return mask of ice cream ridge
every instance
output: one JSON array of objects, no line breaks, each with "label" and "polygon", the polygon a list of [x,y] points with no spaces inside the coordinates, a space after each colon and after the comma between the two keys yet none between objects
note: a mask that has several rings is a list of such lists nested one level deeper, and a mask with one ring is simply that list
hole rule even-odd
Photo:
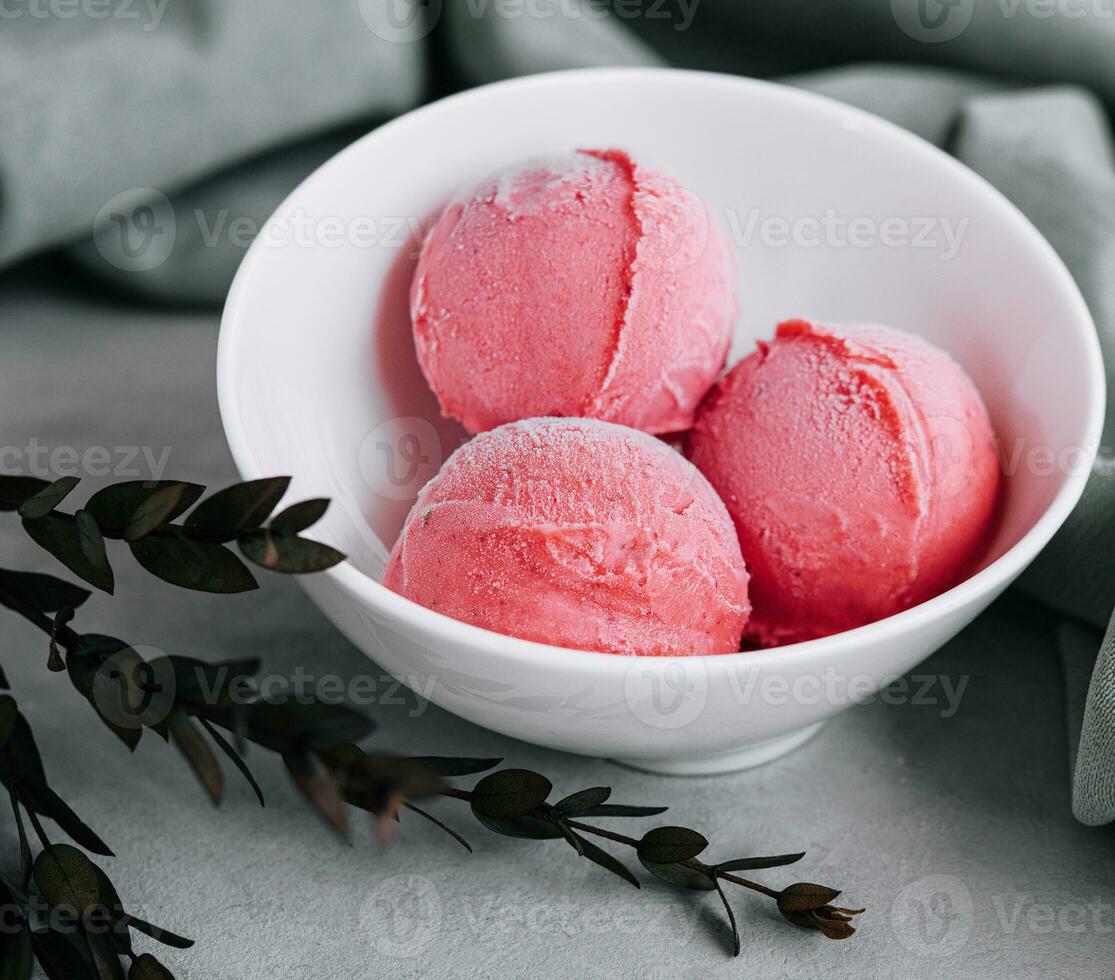
[{"label": "ice cream ridge", "polygon": [[635,163],[624,151],[588,150],[522,164],[490,177],[449,203],[424,240],[411,290],[411,310],[418,361],[446,416],[458,419],[473,434],[509,421],[538,416],[593,417],[661,434],[689,429],[697,406],[724,366],[736,313],[734,255],[701,201],[671,178]]},{"label": "ice cream ridge", "polygon": [[456,451],[421,492],[389,559],[384,585],[422,605],[468,623],[515,637],[584,650],[643,656],[713,654],[737,651],[748,614],[748,576],[729,513],[704,477],[680,453],[647,433],[597,420],[536,418],[503,425],[474,438]]},{"label": "ice cream ridge", "polygon": [[873,622],[930,598],[957,583],[970,569],[991,526],[999,492],[1000,472],[989,416],[972,381],[948,355],[916,336],[882,326],[827,326],[800,319],[781,323],[774,338],[738,363],[712,391],[687,438],[687,455],[709,479],[731,513],[750,572],[753,610],[746,632],[749,642],[768,646],[816,638]]}]

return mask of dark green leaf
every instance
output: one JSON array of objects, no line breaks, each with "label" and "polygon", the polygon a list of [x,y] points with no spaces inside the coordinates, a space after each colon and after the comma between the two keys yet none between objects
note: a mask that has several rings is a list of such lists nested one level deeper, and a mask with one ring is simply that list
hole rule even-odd
[{"label": "dark green leaf", "polygon": [[33,969],[33,953],[31,941],[31,933],[24,922],[18,925],[8,922],[0,933],[0,980],[30,980]]},{"label": "dark green leaf", "polygon": [[290,477],[276,477],[243,482],[219,491],[200,503],[191,513],[186,521],[186,526],[191,529],[218,536],[224,541],[235,539],[246,531],[259,527],[271,513],[288,488]]},{"label": "dark green leaf", "polygon": [[33,860],[31,849],[19,802],[14,792],[10,792],[9,796],[17,829],[20,849],[20,883],[23,890],[28,889],[31,879]]},{"label": "dark green leaf", "polygon": [[499,758],[469,758],[447,757],[414,757],[418,760],[428,765],[441,776],[446,777],[464,776],[486,771],[500,764],[503,760]]},{"label": "dark green leaf", "polygon": [[74,516],[74,521],[78,531],[80,544],[85,557],[93,567],[112,574],[106,553],[104,540],[94,517],[86,510],[78,510]]},{"label": "dark green leaf", "polygon": [[108,934],[86,930],[86,940],[89,948],[100,980],[126,980],[114,937]]},{"label": "dark green leaf", "polygon": [[220,766],[201,733],[189,717],[175,710],[169,717],[168,724],[172,740],[190,765],[213,802],[220,803],[224,789],[224,781]]},{"label": "dark green leaf", "polygon": [[97,904],[99,885],[95,867],[81,850],[66,844],[54,844],[43,849],[34,861],[33,870],[33,880],[38,890],[50,906],[74,909],[80,915],[85,915]]},{"label": "dark green leaf", "polygon": [[296,534],[316,523],[325,514],[330,502],[328,498],[315,498],[296,503],[287,508],[274,517],[270,523],[270,528],[275,534],[286,535]]},{"label": "dark green leaf", "polygon": [[288,574],[306,574],[322,571],[345,560],[344,554],[322,543],[299,537],[273,534],[265,529],[246,533],[238,541],[242,552],[252,562],[271,571]]},{"label": "dark green leaf", "polygon": [[3,694],[0,698],[0,749],[5,743],[16,727],[19,714],[17,704],[11,696]]},{"label": "dark green leaf", "polygon": [[712,877],[698,869],[689,867],[683,864],[672,863],[662,864],[648,861],[640,857],[640,863],[651,873],[661,880],[673,885],[688,889],[702,891],[712,891],[716,886]]},{"label": "dark green leaf", "polygon": [[628,882],[636,888],[641,888],[639,881],[623,863],[591,841],[581,837],[580,842],[582,848],[583,856]]},{"label": "dark green leaf", "polygon": [[16,511],[22,503],[49,485],[47,481],[34,477],[18,475],[0,475],[0,511]]},{"label": "dark green leaf", "polygon": [[53,576],[45,574],[13,571],[0,569],[0,589],[10,594],[22,602],[44,613],[54,613],[66,607],[76,609],[92,594],[85,589]]},{"label": "dark green leaf", "polygon": [[799,853],[762,857],[742,858],[723,862],[715,866],[716,872],[727,872],[763,869],[788,865],[796,862],[804,857],[804,852]]},{"label": "dark green leaf", "polygon": [[189,504],[182,505],[183,497],[190,493],[190,486],[183,482],[162,487],[147,495],[132,514],[123,530],[124,541],[132,542],[141,539],[188,508]]},{"label": "dark green leaf", "polygon": [[554,821],[529,815],[503,818],[488,816],[473,810],[475,818],[493,832],[502,836],[524,839],[540,840],[557,839],[563,836],[562,831]]},{"label": "dark green leaf", "polygon": [[701,834],[687,828],[667,826],[653,829],[645,834],[637,846],[640,859],[659,864],[669,864],[689,860],[707,848],[708,842]]},{"label": "dark green leaf", "polygon": [[741,949],[741,943],[737,924],[733,910],[724,892],[719,883],[714,881],[716,890],[724,906],[728,916],[733,938],[733,956],[739,956]]},{"label": "dark green leaf", "polygon": [[472,791],[471,807],[475,814],[499,818],[515,817],[528,813],[546,800],[552,788],[550,781],[538,773],[521,769],[507,769],[488,775],[481,780]]},{"label": "dark green leaf", "polygon": [[176,506],[164,517],[164,521],[171,521],[185,511],[201,496],[205,488],[201,485],[171,481],[127,481],[109,486],[95,493],[86,504],[86,508],[94,517],[102,528],[112,528],[117,534],[121,533],[147,499],[153,495],[173,487],[185,487],[178,498]]},{"label": "dark green leaf", "polygon": [[25,530],[36,543],[50,553],[75,574],[96,587],[111,594],[114,589],[112,571],[96,567],[86,557],[81,541],[81,535],[74,520],[55,514],[49,514],[35,519],[24,518],[22,523]]},{"label": "dark green leaf", "polygon": [[261,806],[265,806],[264,796],[254,776],[240,754],[220,733],[216,728],[203,718],[198,718],[201,724],[224,754],[231,760],[244,777],[254,792]]},{"label": "dark green leaf", "polygon": [[237,688],[237,695],[241,703],[248,695],[249,681],[254,692],[253,675],[258,672],[260,665],[259,658],[246,658],[212,663],[189,657],[176,655],[163,658],[157,658],[151,661],[154,676],[162,676],[168,671],[173,675],[175,692],[179,701],[200,705],[221,705],[234,703],[233,688]]},{"label": "dark green leaf", "polygon": [[554,805],[555,812],[561,815],[572,817],[581,815],[586,811],[603,804],[611,796],[611,789],[607,787],[594,787],[577,792],[566,797]]},{"label": "dark green leaf", "polygon": [[168,970],[153,956],[145,953],[136,958],[130,967],[127,980],[174,980],[173,974]]},{"label": "dark green leaf", "polygon": [[327,704],[319,702],[300,703],[292,700],[280,703],[256,702],[246,705],[206,707],[204,716],[228,731],[236,731],[238,722],[249,740],[281,754],[300,748],[316,750],[360,740],[372,732],[375,726],[370,718],[348,706]]},{"label": "dark green leaf", "polygon": [[232,551],[220,544],[190,540],[182,534],[148,537],[129,543],[132,553],[141,566],[164,581],[188,589],[213,593],[237,593],[259,588],[254,577]]},{"label": "dark green leaf", "polygon": [[632,806],[606,803],[575,813],[566,812],[564,816],[573,817],[626,817],[633,818],[655,816],[667,811],[668,807],[652,807]]},{"label": "dark green leaf", "polygon": [[334,829],[344,836],[348,833],[347,812],[340,785],[337,780],[310,752],[284,754],[283,760],[295,783],[304,796]]},{"label": "dark green leaf", "polygon": [[36,813],[49,817],[72,839],[87,851],[103,856],[114,856],[110,848],[77,815],[53,790],[46,786],[25,787],[21,797],[25,805]]},{"label": "dark green leaf", "polygon": [[165,945],[180,949],[188,949],[194,945],[194,941],[182,937],[126,913],[125,920],[127,925]]},{"label": "dark green leaf", "polygon": [[95,868],[98,882],[98,905],[108,911],[111,921],[111,932],[110,937],[117,955],[129,955],[132,950],[131,936],[128,928],[124,921],[125,916],[122,902],[114,885],[101,868]]},{"label": "dark green leaf", "polygon": [[49,980],[100,980],[97,972],[82,941],[82,936],[78,933],[63,933],[50,930],[44,930],[32,933],[32,944],[35,957]]},{"label": "dark green leaf", "polygon": [[406,802],[403,806],[407,809],[420,815],[452,837],[468,851],[471,853],[472,849],[468,841],[462,836],[433,815],[410,802]]},{"label": "dark green leaf", "polygon": [[[107,696],[103,686],[113,678],[100,669],[104,661],[128,648],[124,642],[115,638],[87,633],[83,638],[85,644],[66,660],[65,666],[72,684],[79,693],[85,697],[101,721],[133,752],[142,737],[142,728],[138,724],[123,726],[110,719],[97,701]],[[121,686],[114,693],[121,706],[131,703],[124,700],[127,695]]]},{"label": "dark green leaf", "polygon": [[46,778],[39,752],[29,725],[23,715],[19,714],[13,727],[0,749],[0,782],[19,793],[24,792],[29,788],[46,788]]},{"label": "dark green leaf", "polygon": [[779,910],[783,912],[806,912],[824,907],[839,896],[840,892],[827,887],[811,883],[800,882],[789,885],[780,892],[777,902]]},{"label": "dark green leaf", "polygon": [[19,515],[25,519],[41,518],[52,512],[57,506],[81,481],[78,477],[69,476],[58,479],[39,490],[32,496],[23,501],[18,508]]}]

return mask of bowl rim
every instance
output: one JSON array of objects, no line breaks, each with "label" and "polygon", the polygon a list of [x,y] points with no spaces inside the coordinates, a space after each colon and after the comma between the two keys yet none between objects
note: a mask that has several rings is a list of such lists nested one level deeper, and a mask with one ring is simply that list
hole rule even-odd
[{"label": "bowl rim", "polygon": [[[1043,257],[1058,280],[1072,318],[1072,328],[1087,357],[1087,421],[1081,441],[1086,463],[1065,474],[1053,500],[1021,538],[996,560],[941,594],[905,610],[857,628],[812,640],[756,651],[674,657],[628,656],[556,646],[493,632],[429,609],[393,592],[346,561],[314,576],[326,579],[349,596],[409,630],[469,646],[514,663],[544,664],[550,669],[583,673],[626,673],[634,661],[649,667],[656,662],[699,661],[704,668],[785,667],[903,636],[973,602],[1007,584],[1031,562],[1061,526],[1080,498],[1098,452],[1105,412],[1106,386],[1101,350],[1092,316],[1070,273],[1052,247],[1025,215],[988,181],[933,144],[887,120],[831,98],[783,84],[723,73],[661,67],[570,69],[517,77],[465,90],[414,109],[364,135],[309,173],[272,213],[264,228],[285,212],[306,185],[340,158],[356,153],[383,133],[406,127],[456,105],[486,99],[491,93],[508,89],[545,89],[567,81],[634,85],[668,78],[679,84],[748,89],[758,97],[780,100],[790,109],[804,107],[850,125],[870,125],[932,158],[985,198],[1007,224]],[[239,356],[240,310],[252,275],[263,254],[260,237],[250,247],[234,277],[221,317],[217,357],[218,404],[225,433],[236,467],[245,480],[262,477],[249,446],[234,395]]]}]

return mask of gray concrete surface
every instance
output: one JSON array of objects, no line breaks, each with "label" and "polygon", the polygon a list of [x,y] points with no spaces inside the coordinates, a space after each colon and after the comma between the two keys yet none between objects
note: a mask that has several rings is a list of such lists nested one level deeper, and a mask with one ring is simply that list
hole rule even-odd
[{"label": "gray concrete surface", "polygon": [[[606,783],[617,801],[670,804],[668,819],[706,831],[720,856],[808,850],[798,867],[755,874],[773,885],[811,879],[845,888],[846,902],[867,906],[856,937],[838,944],[780,921],[767,901],[742,892],[732,895],[743,936],[743,956],[731,960],[721,912],[707,896],[680,894],[650,881],[638,893],[580,859],[562,842],[527,843],[490,836],[453,800],[432,807],[474,842],[473,856],[423,822],[406,818],[395,843],[381,851],[360,819],[352,848],[338,842],[299,800],[276,760],[258,751],[250,757],[269,800],[263,811],[232,773],[226,805],[212,809],[173,750],[147,737],[133,758],[102,728],[63,677],[47,673],[44,637],[15,620],[3,620],[0,660],[38,736],[51,782],[119,855],[104,864],[135,913],[197,939],[196,948],[164,957],[180,978],[297,980],[317,977],[756,976],[1112,977],[1115,973],[1115,830],[1082,828],[1070,817],[1067,738],[1053,620],[1031,601],[1010,594],[914,674],[908,695],[851,709],[791,757],[736,776],[679,780],[630,772],[607,762],[548,752],[479,729],[415,699],[386,696],[372,710],[381,723],[378,745],[423,753],[494,755],[547,773],[561,792]],[[213,374],[218,319],[213,312],[157,311],[94,296],[49,269],[25,266],[0,277],[0,392],[5,470],[37,465],[31,440],[50,449],[106,447],[122,480],[129,446],[170,453],[166,475],[216,484],[235,478],[218,422]],[[81,610],[77,625],[176,653],[215,658],[261,653],[269,671],[380,677],[379,670],[336,633],[292,582],[270,575],[260,592],[234,598],[186,594],[154,582],[119,552],[117,598],[95,597]],[[11,517],[0,515],[3,565],[57,571],[50,558],[27,542]],[[0,818],[0,864],[18,860],[14,826]]]}]

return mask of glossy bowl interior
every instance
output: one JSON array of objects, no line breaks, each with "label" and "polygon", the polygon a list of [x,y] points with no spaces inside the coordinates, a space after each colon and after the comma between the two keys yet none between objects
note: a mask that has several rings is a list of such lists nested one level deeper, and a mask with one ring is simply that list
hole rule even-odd
[{"label": "glossy bowl interior", "polygon": [[[799,743],[829,717],[916,664],[972,619],[1032,560],[1077,502],[1098,447],[1105,392],[1095,327],[1071,278],[1044,239],[999,193],[948,156],[892,125],[841,104],[781,86],[728,76],[657,69],[564,71],[472,90],[420,109],[369,134],[317,170],[281,206],[246,257],[229,296],[221,328],[218,385],[222,417],[237,465],[245,477],[292,473],[294,495],[327,495],[335,502],[315,533],[346,551],[351,561],[301,583],[332,620],[380,665],[463,718],[529,741],[669,772],[715,772],[761,762]],[[418,490],[465,436],[457,425],[441,419],[415,361],[407,311],[407,291],[422,227],[456,189],[519,159],[577,148],[614,146],[675,177],[702,197],[737,247],[741,309],[730,362],[788,317],[884,322],[921,334],[954,355],[982,391],[1002,444],[1008,488],[998,529],[977,572],[955,588],[906,612],[844,634],[764,652],[662,660],[566,650],[492,634],[415,605],[380,585],[386,554]]]}]

